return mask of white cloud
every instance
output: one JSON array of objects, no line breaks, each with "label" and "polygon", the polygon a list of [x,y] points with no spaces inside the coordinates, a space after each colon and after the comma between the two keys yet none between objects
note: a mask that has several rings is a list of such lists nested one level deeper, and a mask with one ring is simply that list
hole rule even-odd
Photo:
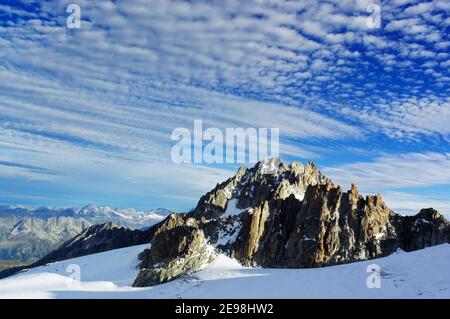
[{"label": "white cloud", "polygon": [[[207,127],[280,127],[282,152],[289,156],[319,158],[321,152],[315,147],[303,147],[305,143],[319,145],[324,141],[344,142],[350,140],[358,141],[380,132],[393,139],[419,141],[423,135],[448,139],[450,119],[448,93],[448,36],[442,10],[446,10],[446,4],[438,1],[422,4],[394,1],[381,4],[384,26],[381,30],[368,30],[366,7],[374,1],[340,1],[336,3],[309,1],[265,1],[189,2],[160,0],[98,1],[79,1],[83,20],[81,29],[69,31],[65,28],[65,6],[71,1],[50,1],[40,4],[40,10],[32,13],[10,6],[0,6],[0,11],[8,13],[0,23],[0,139],[4,151],[0,154],[5,162],[31,165],[45,169],[56,169],[61,176],[68,175],[79,166],[99,165],[93,172],[107,172],[110,161],[120,161],[120,171],[129,172],[136,160],[154,165],[170,162],[170,131],[177,127],[191,127],[194,119],[201,117]],[[27,167],[10,165],[0,173],[30,178],[60,178]],[[375,168],[383,171],[385,166],[379,164]],[[212,169],[204,175],[215,176]]]},{"label": "white cloud", "polygon": [[408,7],[404,10],[404,13],[408,15],[418,15],[428,12],[434,8],[434,3],[433,1],[431,2],[425,2],[421,3]]},{"label": "white cloud", "polygon": [[390,208],[399,213],[407,215],[414,215],[418,213],[421,209],[426,208],[433,208],[437,210],[442,214],[448,219],[450,219],[450,200],[447,198],[442,198],[434,196],[426,195],[420,195],[411,193],[395,192],[391,191],[383,194],[383,199]]},{"label": "white cloud", "polygon": [[[450,214],[450,179],[450,153],[408,153],[376,156],[373,161],[350,163],[339,166],[327,167],[321,169],[335,184],[342,185],[344,189],[349,189],[351,183],[355,183],[362,194],[373,194],[380,193],[389,207],[395,211],[407,214],[416,214],[420,209],[432,207],[438,210],[449,218]],[[431,195],[437,191],[439,195]]]},{"label": "white cloud", "polygon": [[433,185],[445,185],[450,184],[450,153],[437,153],[429,152],[427,153],[408,153],[376,157],[373,161],[367,162],[360,162],[345,164],[338,167],[328,167],[323,170],[332,180],[339,184],[348,185],[353,182],[366,190],[382,192],[385,189],[428,186]]},{"label": "white cloud", "polygon": [[450,123],[450,100],[447,98],[441,98],[430,94],[428,97],[420,99],[412,97],[380,105],[374,108],[371,106],[366,107],[360,112],[355,112],[349,108],[343,108],[339,111],[346,115],[351,115],[362,121],[366,122],[375,129],[380,129],[382,132],[391,137],[405,140],[410,139],[414,140],[419,135],[425,135],[429,136],[436,135],[441,135],[447,138],[450,134],[450,126],[447,124]]}]

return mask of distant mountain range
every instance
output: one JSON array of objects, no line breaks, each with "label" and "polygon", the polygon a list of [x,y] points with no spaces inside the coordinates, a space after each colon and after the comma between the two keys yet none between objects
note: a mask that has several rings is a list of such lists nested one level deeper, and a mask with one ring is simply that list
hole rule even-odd
[{"label": "distant mountain range", "polygon": [[155,209],[147,211],[137,211],[133,209],[117,209],[108,207],[89,205],[82,208],[55,208],[41,207],[35,208],[16,205],[17,206],[0,206],[0,260],[13,260],[25,262],[32,262],[42,257],[58,247],[67,240],[71,239],[92,225],[112,222],[117,225],[133,229],[147,228],[164,219],[171,212],[165,209]]}]

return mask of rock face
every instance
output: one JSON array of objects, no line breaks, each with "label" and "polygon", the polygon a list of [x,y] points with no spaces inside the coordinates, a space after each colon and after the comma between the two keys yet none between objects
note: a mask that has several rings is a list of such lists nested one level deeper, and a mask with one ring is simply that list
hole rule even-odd
[{"label": "rock face", "polygon": [[397,231],[401,240],[400,246],[407,251],[411,251],[416,250],[450,241],[450,223],[439,212],[432,208],[425,209],[422,209],[417,215],[401,217],[399,221],[394,218],[393,222],[396,226]]},{"label": "rock face", "polygon": [[189,274],[199,270],[210,261],[211,256],[209,248],[203,232],[200,228],[198,223],[192,218],[173,213],[156,232],[151,242],[151,249],[147,249],[139,256],[142,261],[140,266],[141,270],[133,285],[136,286],[141,286],[158,284],[163,283],[176,278],[182,275]]},{"label": "rock face", "polygon": [[311,163],[305,165],[295,162],[287,166],[274,158],[259,163],[252,168],[240,168],[235,176],[220,184],[201,198],[193,211],[187,214],[174,214],[157,230],[153,238],[151,249],[141,255],[141,269],[134,286],[147,286],[162,283],[197,270],[214,257],[213,249],[227,253],[245,265],[279,268],[296,268],[319,267],[352,262],[386,256],[400,248],[406,251],[418,249],[450,241],[450,223],[434,209],[425,209],[415,216],[402,216],[389,209],[383,201],[381,195],[362,197],[354,184],[348,192],[335,185]]},{"label": "rock face", "polygon": [[111,222],[98,225],[93,225],[81,233],[65,243],[57,249],[53,251],[39,260],[39,263],[43,264],[60,260],[73,258],[119,248],[146,243],[151,239],[151,234],[148,232],[143,232],[139,230],[133,230],[119,226]]}]

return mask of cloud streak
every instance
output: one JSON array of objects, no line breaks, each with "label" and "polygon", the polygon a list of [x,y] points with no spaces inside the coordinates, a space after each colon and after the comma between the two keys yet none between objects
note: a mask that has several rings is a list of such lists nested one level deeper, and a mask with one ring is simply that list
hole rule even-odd
[{"label": "cloud streak", "polygon": [[[191,128],[195,119],[202,119],[205,127],[251,127],[280,128],[282,156],[286,159],[320,160],[340,183],[347,184],[353,179],[368,189],[450,184],[448,176],[438,173],[438,168],[448,169],[449,113],[449,23],[445,16],[449,8],[445,2],[384,1],[380,3],[383,24],[381,29],[368,29],[366,7],[374,1],[224,1],[168,1],[164,0],[96,1],[78,1],[82,14],[82,29],[69,31],[65,25],[67,0],[43,2],[26,1],[0,7],[0,160],[9,165],[1,165],[0,177],[42,181],[67,186],[77,182],[93,188],[91,180],[102,181],[114,192],[119,192],[110,183],[126,183],[131,191],[140,192],[128,177],[140,175],[152,180],[146,190],[164,197],[159,189],[176,193],[188,202],[236,168],[223,166],[197,167],[176,167],[170,161],[171,131],[178,127]],[[386,154],[374,160],[370,155],[355,163],[355,151],[338,160],[332,150],[357,148],[376,154]],[[372,148],[373,140],[388,140],[385,144]],[[416,161],[421,164],[418,175],[414,165],[407,161]],[[160,171],[177,172],[165,177]],[[28,182],[24,182],[23,191],[27,192]],[[430,139],[438,146],[430,146]],[[196,170],[201,177],[193,177]]]},{"label": "cloud streak", "polygon": [[325,173],[338,183],[346,185],[353,182],[364,188],[372,191],[381,186],[385,188],[394,188],[417,187],[435,185],[445,185],[450,184],[450,153],[443,154],[439,153],[404,153],[406,154],[387,155],[381,156],[372,161],[351,163],[336,167],[331,167],[324,169]]}]

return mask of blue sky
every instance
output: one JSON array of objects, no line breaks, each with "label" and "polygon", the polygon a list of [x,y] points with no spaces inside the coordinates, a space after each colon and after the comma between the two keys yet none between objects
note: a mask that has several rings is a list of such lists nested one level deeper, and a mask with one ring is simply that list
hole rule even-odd
[{"label": "blue sky", "polygon": [[[312,161],[336,183],[348,188],[353,181],[363,193],[381,193],[390,207],[403,212],[416,212],[422,207],[432,206],[450,214],[450,136],[449,53],[450,3],[446,1],[322,1],[182,1],[106,0],[102,1],[0,1],[0,204],[80,206],[90,203],[120,207],[148,208],[157,207],[185,210],[194,206],[201,195],[235,172],[237,165],[178,165],[171,161],[171,131],[178,127],[192,128],[194,119],[202,119],[205,127],[263,127],[280,129],[280,150],[283,161]],[[66,5],[76,2],[81,8],[82,28],[69,30],[66,26]],[[366,8],[373,2],[381,7],[381,28],[368,28]]]}]

